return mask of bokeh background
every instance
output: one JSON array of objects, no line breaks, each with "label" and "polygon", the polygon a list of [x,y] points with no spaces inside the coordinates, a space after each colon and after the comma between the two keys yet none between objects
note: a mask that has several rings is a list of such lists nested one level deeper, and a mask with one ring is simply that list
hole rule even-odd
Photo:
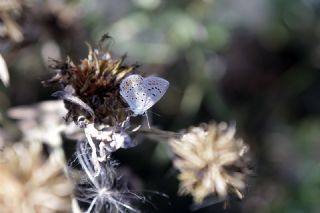
[{"label": "bokeh background", "polygon": [[[170,87],[166,95],[152,110],[154,125],[165,130],[178,131],[203,122],[211,121],[236,123],[238,136],[243,138],[251,147],[253,174],[250,180],[243,200],[231,199],[229,208],[223,210],[223,202],[203,207],[193,212],[320,212],[320,27],[320,0],[178,0],[174,1],[154,0],[31,0],[18,2],[26,3],[15,15],[15,21],[23,35],[23,39],[0,39],[0,50],[8,66],[11,80],[8,88],[0,84],[1,125],[3,130],[10,133],[12,138],[19,138],[19,133],[13,127],[15,122],[7,117],[7,111],[12,107],[35,104],[45,100],[52,100],[53,88],[44,88],[41,84],[41,80],[45,80],[52,76],[48,58],[64,59],[69,55],[76,63],[87,56],[86,41],[95,44],[106,31],[114,38],[110,48],[115,57],[128,53],[127,64],[138,62],[142,65],[139,69],[144,75],[157,75],[170,80]],[[139,192],[144,192],[148,202],[142,205],[145,212],[190,212],[192,201],[190,197],[177,197],[178,182],[171,161],[171,156],[165,143],[157,143],[151,140],[143,140],[140,145],[134,148],[117,152],[114,156],[119,161],[122,168],[131,175]],[[73,144],[65,143],[66,150],[72,150]]]}]

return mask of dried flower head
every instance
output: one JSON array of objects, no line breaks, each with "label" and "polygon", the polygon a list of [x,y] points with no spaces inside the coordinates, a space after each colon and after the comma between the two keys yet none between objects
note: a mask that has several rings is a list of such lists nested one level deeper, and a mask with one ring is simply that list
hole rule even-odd
[{"label": "dried flower head", "polygon": [[235,138],[235,126],[228,127],[225,123],[213,124],[215,123],[201,127],[193,127],[179,139],[171,139],[169,143],[176,157],[174,160],[174,165],[180,172],[178,178],[180,182],[180,194],[191,194],[196,203],[201,203],[204,199],[210,195],[216,195],[220,198],[226,198],[229,191],[234,193],[240,198],[244,197],[241,192],[245,187],[245,179],[248,171],[245,156],[248,151],[248,146],[244,144],[242,140]]},{"label": "dried flower head", "polygon": [[76,122],[79,116],[84,116],[96,124],[102,123],[111,126],[115,126],[126,120],[128,113],[126,110],[127,106],[121,98],[119,94],[119,86],[122,79],[130,73],[133,72],[137,65],[125,65],[123,64],[125,57],[119,58],[112,58],[109,52],[104,52],[99,49],[92,49],[89,44],[89,52],[88,57],[82,60],[80,64],[76,64],[69,59],[65,62],[61,62],[54,60],[52,67],[58,71],[56,75],[48,81],[44,82],[46,85],[51,84],[57,84],[63,88],[63,91],[57,91],[54,95],[65,100],[65,105],[69,112],[67,118]]},{"label": "dried flower head", "polygon": [[28,213],[35,212],[71,212],[71,204],[72,184],[64,174],[63,171],[63,165],[52,158],[45,159],[42,155],[42,150],[40,144],[36,143],[28,148],[21,144],[17,144],[11,147],[7,147],[1,152],[0,167],[0,212],[24,212]]}]

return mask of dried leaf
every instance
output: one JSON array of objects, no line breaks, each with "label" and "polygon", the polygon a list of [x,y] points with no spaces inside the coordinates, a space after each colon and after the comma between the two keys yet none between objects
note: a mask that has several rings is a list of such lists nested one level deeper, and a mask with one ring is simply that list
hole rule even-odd
[{"label": "dried leaf", "polygon": [[71,102],[71,103],[76,105],[80,107],[86,111],[94,118],[95,116],[93,109],[87,104],[78,97],[68,93],[65,91],[57,91],[52,94],[53,97],[57,97],[63,99],[63,100]]}]

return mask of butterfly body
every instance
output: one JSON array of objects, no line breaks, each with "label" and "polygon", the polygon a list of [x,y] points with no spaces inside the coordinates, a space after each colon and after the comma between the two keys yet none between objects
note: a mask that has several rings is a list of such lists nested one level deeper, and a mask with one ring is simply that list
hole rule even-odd
[{"label": "butterfly body", "polygon": [[169,86],[169,82],[163,78],[151,76],[144,78],[142,76],[135,74],[130,75],[123,80],[120,85],[120,93],[123,98],[128,104],[130,109],[133,113],[133,116],[142,115],[157,102],[162,98]]}]

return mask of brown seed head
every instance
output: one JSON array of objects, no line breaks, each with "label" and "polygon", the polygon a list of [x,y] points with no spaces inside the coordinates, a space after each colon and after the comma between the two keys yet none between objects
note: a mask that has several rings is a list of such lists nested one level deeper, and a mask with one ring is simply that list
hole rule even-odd
[{"label": "brown seed head", "polygon": [[[95,123],[101,123],[109,125],[115,125],[123,121],[127,118],[128,114],[126,109],[127,105],[121,98],[119,92],[119,84],[124,77],[133,72],[137,65],[125,65],[123,64],[125,57],[113,59],[108,52],[103,52],[99,50],[93,50],[89,44],[89,52],[88,57],[82,60],[80,64],[75,64],[70,58],[65,62],[61,62],[54,60],[52,67],[59,72],[52,78],[44,83],[45,85],[52,84],[57,84],[63,87],[65,92],[75,97],[74,100],[61,97],[65,100],[66,107],[69,111],[67,117],[71,117],[73,121],[76,121],[79,116],[84,115],[88,117],[83,111],[83,109],[87,108],[91,117]],[[90,112],[92,108],[93,113]]]}]

